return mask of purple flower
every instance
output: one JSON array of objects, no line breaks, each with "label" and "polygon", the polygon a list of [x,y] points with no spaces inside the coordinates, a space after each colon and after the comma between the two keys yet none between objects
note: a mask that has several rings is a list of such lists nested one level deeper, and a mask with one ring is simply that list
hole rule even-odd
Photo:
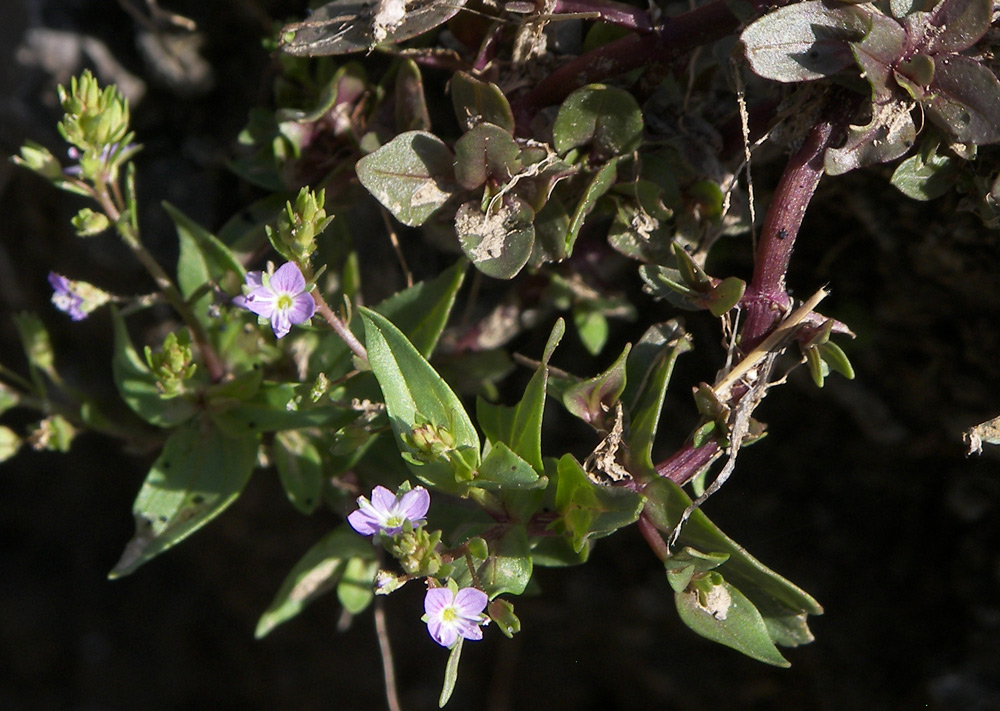
[{"label": "purple flower", "polygon": [[482,613],[489,601],[486,593],[478,589],[470,587],[455,591],[450,587],[430,588],[426,594],[424,604],[426,614],[421,618],[427,623],[429,632],[434,641],[445,647],[452,647],[460,637],[470,640],[481,640],[483,635],[481,626],[488,623],[488,618]]},{"label": "purple flower", "polygon": [[369,536],[380,532],[392,536],[402,531],[407,521],[414,527],[424,524],[430,501],[429,492],[421,486],[398,496],[383,486],[376,486],[372,492],[370,501],[364,497],[359,497],[357,501],[359,508],[348,516],[348,524],[361,535]]},{"label": "purple flower", "polygon": [[83,297],[76,291],[74,282],[54,272],[49,272],[48,280],[53,290],[51,301],[58,309],[68,314],[72,320],[77,321],[85,319],[88,314],[82,308],[84,301]]},{"label": "purple flower", "polygon": [[250,288],[245,297],[236,297],[234,303],[247,309],[265,319],[269,319],[276,337],[281,338],[288,334],[293,324],[301,324],[309,321],[315,312],[315,302],[307,290],[306,282],[299,268],[293,263],[289,262],[278,268],[274,273],[269,275],[260,271],[246,273],[246,285]]}]

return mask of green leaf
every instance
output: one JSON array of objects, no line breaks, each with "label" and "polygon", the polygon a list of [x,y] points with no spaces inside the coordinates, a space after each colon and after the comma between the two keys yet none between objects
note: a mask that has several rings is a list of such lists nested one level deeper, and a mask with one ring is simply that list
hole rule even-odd
[{"label": "green leaf", "polygon": [[516,196],[505,196],[484,213],[477,200],[467,202],[458,209],[455,218],[455,229],[464,253],[483,274],[498,279],[510,279],[520,272],[530,256],[535,237],[534,212],[527,202]]},{"label": "green leaf", "polygon": [[0,463],[6,461],[16,455],[23,443],[22,438],[17,435],[14,431],[5,426],[0,426]]},{"label": "green leaf", "polygon": [[174,427],[192,418],[198,411],[197,407],[184,397],[163,398],[159,388],[158,380],[136,352],[129,337],[124,321],[117,309],[111,309],[115,336],[115,350],[112,362],[112,370],[115,383],[122,398],[130,408],[146,421],[158,427]]},{"label": "green leaf", "polygon": [[379,567],[378,560],[371,560],[369,556],[352,558],[348,561],[342,576],[337,586],[337,598],[348,614],[358,614],[368,607],[374,598],[374,583]]},{"label": "green leaf", "polygon": [[521,170],[520,149],[510,132],[490,123],[480,123],[464,134],[455,144],[455,176],[458,183],[466,189],[476,189],[489,180],[499,183],[505,183],[515,174]]},{"label": "green leaf", "polygon": [[[236,275],[241,282],[245,276],[245,269],[227,246],[212,234],[193,221],[169,203],[165,202],[161,205],[175,224],[180,244],[180,250],[177,269],[179,287],[183,296],[187,299],[209,282],[219,283],[228,274]],[[203,322],[208,320],[207,311],[212,299],[211,293],[207,293],[194,304],[195,313]]]},{"label": "green leaf", "polygon": [[[626,439],[628,447],[629,469],[648,473],[652,471],[652,449],[666,392],[677,357],[692,348],[689,338],[675,322],[667,322],[661,331],[655,332],[654,339],[660,335],[671,338],[653,347],[649,341],[645,344],[641,341],[632,352],[627,370],[629,383],[635,381],[638,385],[629,412],[631,423]],[[651,348],[655,349],[655,354],[650,360]]]},{"label": "green leaf", "polygon": [[901,192],[912,199],[923,201],[931,200],[943,195],[953,188],[961,172],[961,163],[951,156],[934,153],[925,156],[923,151],[904,160],[896,167],[890,182]]},{"label": "green leaf", "polygon": [[890,97],[883,100],[875,100],[872,105],[872,116],[868,124],[861,126],[852,125],[848,129],[848,135],[843,147],[827,149],[824,159],[824,171],[830,175],[839,175],[858,168],[894,160],[907,152],[915,141],[916,131],[908,106],[905,102]]},{"label": "green leaf", "polygon": [[743,297],[746,287],[746,282],[736,277],[728,277],[711,289],[709,296],[709,310],[713,316],[720,317],[736,306]]},{"label": "green leaf", "polygon": [[594,175],[588,184],[571,218],[566,237],[566,245],[565,252],[567,256],[571,254],[576,241],[585,219],[595,207],[599,198],[605,194],[613,185],[617,177],[617,165],[618,159],[612,159],[603,165]]},{"label": "green leaf", "polygon": [[[701,509],[695,509],[681,530],[677,545],[690,547],[703,552],[728,554],[730,558],[717,569],[732,584],[739,587],[767,620],[775,620],[776,628],[787,628],[790,617],[822,614],[823,609],[817,601],[800,588],[765,566],[713,524]],[[669,480],[657,478],[644,488],[647,502],[643,512],[660,531],[671,531],[692,501],[681,488]],[[809,642],[810,636],[801,638],[799,643]]]},{"label": "green leaf", "polygon": [[589,540],[606,536],[625,526],[630,525],[636,521],[644,507],[644,496],[623,487],[600,486],[591,481],[582,467],[572,455],[566,454],[558,462],[555,501],[556,510],[560,513],[564,533],[570,538],[575,551],[580,552]]},{"label": "green leaf", "polygon": [[852,65],[853,59],[847,43],[861,39],[869,29],[871,22],[871,10],[853,5],[829,3],[822,0],[809,0],[780,8],[758,19],[745,28],[740,36],[750,68],[759,76],[781,82],[790,83],[813,80],[830,76]]},{"label": "green leaf", "polygon": [[729,555],[724,553],[710,553],[706,554],[686,546],[680,553],[675,553],[664,562],[669,583],[674,592],[683,592],[696,574],[706,572],[716,568],[728,560]]},{"label": "green leaf", "polygon": [[359,160],[356,166],[357,176],[362,185],[401,222],[410,226],[421,225],[453,195],[457,188],[454,184],[453,155],[441,139],[426,131],[410,131],[398,135],[387,144]]},{"label": "green leaf", "polygon": [[942,0],[929,12],[919,12],[909,15],[906,20],[909,36],[918,40],[910,51],[934,55],[941,55],[961,52],[971,47],[984,36],[990,27],[993,5],[992,0]]},{"label": "green leaf", "polygon": [[256,628],[255,636],[259,639],[265,636],[278,625],[299,614],[308,604],[321,595],[333,589],[343,573],[348,561],[353,559],[374,560],[374,550],[370,542],[346,526],[341,526],[328,534],[310,548],[289,573],[281,585],[275,597],[261,617]]},{"label": "green leaf", "polygon": [[308,515],[314,512],[320,501],[323,479],[323,469],[321,455],[311,436],[299,430],[287,430],[276,433],[272,447],[272,458],[289,501],[301,512]]},{"label": "green leaf", "polygon": [[609,429],[605,424],[605,418],[619,399],[624,391],[626,383],[626,361],[632,346],[626,343],[624,350],[610,367],[600,374],[584,381],[575,384],[566,389],[562,397],[563,404],[572,414],[599,429]]},{"label": "green leaf", "polygon": [[490,448],[479,467],[478,472],[474,480],[475,485],[488,490],[498,491],[515,489],[520,490],[533,489],[546,486],[547,481],[544,477],[540,477],[534,468],[522,458],[516,454],[503,442],[495,442]]},{"label": "green leaf", "polygon": [[589,354],[595,356],[600,354],[607,340],[609,329],[607,318],[600,311],[582,306],[577,306],[573,311],[573,321],[580,339]]},{"label": "green leaf", "polygon": [[457,643],[452,647],[446,664],[443,687],[439,699],[439,708],[443,708],[449,701],[454,691],[458,678],[458,669],[464,642],[464,638],[459,637]]},{"label": "green leaf", "polygon": [[490,544],[490,556],[480,569],[479,576],[485,591],[491,599],[501,594],[508,593],[515,595],[522,595],[530,580],[533,569],[529,543],[525,526],[521,524],[511,526],[496,540]]},{"label": "green leaf", "polygon": [[502,90],[492,83],[479,80],[464,72],[460,71],[454,74],[450,84],[453,106],[460,125],[464,131],[468,131],[481,123],[490,123],[500,127],[509,133],[514,133],[515,123],[510,106]]},{"label": "green leaf", "polygon": [[[403,436],[409,437],[415,428],[427,424],[446,430],[454,438],[457,455],[473,470],[477,469],[481,461],[479,436],[459,398],[403,334],[385,317],[367,308],[361,308],[360,313],[364,323],[370,365],[383,393],[385,403],[397,444],[402,452],[411,451]],[[453,492],[465,490],[465,484],[456,484],[455,473],[445,462],[439,461],[422,466],[410,465],[415,475],[431,484]]]},{"label": "green leaf", "polygon": [[263,432],[275,432],[306,427],[322,427],[335,430],[348,425],[357,418],[358,413],[350,408],[322,404],[314,405],[306,398],[300,397],[295,383],[263,382],[253,395],[246,399],[219,400],[211,402],[209,414],[221,430],[233,436]]},{"label": "green leaf", "polygon": [[421,130],[428,131],[432,128],[426,101],[424,86],[419,66],[411,58],[403,58],[396,76],[394,91],[396,128],[398,133],[413,130]]},{"label": "green leaf", "polygon": [[633,95],[624,89],[600,84],[591,84],[573,91],[561,105],[552,129],[555,150],[562,155],[571,149],[590,144],[596,160],[603,161],[629,153],[636,149],[641,141],[643,126],[642,112]]},{"label": "green leaf", "polygon": [[117,578],[129,574],[141,565],[186,538],[220,514],[238,497],[251,475],[256,463],[258,442],[256,437],[229,438],[219,432],[207,418],[200,418],[178,428],[169,438],[146,478],[133,506],[137,531],[108,577]]},{"label": "green leaf", "polygon": [[[706,638],[732,648],[756,660],[784,668],[791,665],[781,655],[771,640],[764,619],[753,603],[734,586],[724,581],[714,584],[699,585],[697,581],[690,589],[675,594],[675,600],[680,619],[692,630]],[[702,581],[708,581],[711,576],[707,576]]]},{"label": "green leaf", "polygon": [[1000,142],[1000,80],[987,68],[974,59],[956,55],[936,60],[934,77],[929,87],[928,96],[921,104],[933,122],[953,136],[954,140],[960,143],[973,143],[979,145]]},{"label": "green leaf", "polygon": [[13,319],[21,341],[24,353],[32,372],[32,377],[41,392],[41,383],[37,374],[39,370],[54,379],[58,378],[54,366],[54,354],[50,336],[41,319],[37,314],[30,312],[21,312],[13,315]]},{"label": "green leaf", "polygon": [[519,403],[513,407],[491,404],[480,398],[477,402],[477,418],[484,433],[491,444],[504,443],[514,452],[530,464],[539,475],[545,473],[541,450],[541,430],[548,379],[548,362],[565,332],[565,321],[558,319],[552,329],[543,352],[542,360],[529,382]]}]

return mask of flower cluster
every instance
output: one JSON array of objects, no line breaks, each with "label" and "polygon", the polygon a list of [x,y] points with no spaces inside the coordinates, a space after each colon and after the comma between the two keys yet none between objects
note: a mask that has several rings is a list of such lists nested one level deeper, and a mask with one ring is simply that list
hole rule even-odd
[{"label": "flower cluster", "polygon": [[236,305],[245,308],[258,315],[262,322],[270,322],[276,338],[281,338],[288,334],[292,326],[307,323],[314,315],[316,306],[313,298],[310,294],[304,277],[298,266],[289,261],[274,271],[253,271],[246,274],[245,294],[232,300]]},{"label": "flower cluster", "polygon": [[[423,619],[434,642],[449,648],[455,645],[459,639],[482,640],[482,626],[489,623],[489,618],[484,612],[489,600],[487,593],[473,587],[460,588],[452,579],[446,587],[431,587],[425,594]],[[418,487],[397,495],[383,486],[375,486],[370,499],[362,496],[357,499],[359,508],[348,516],[348,524],[361,535],[369,536],[379,534],[388,537],[404,535],[423,525],[429,508],[430,496],[426,489]],[[388,592],[399,585],[394,578],[388,586]]]}]

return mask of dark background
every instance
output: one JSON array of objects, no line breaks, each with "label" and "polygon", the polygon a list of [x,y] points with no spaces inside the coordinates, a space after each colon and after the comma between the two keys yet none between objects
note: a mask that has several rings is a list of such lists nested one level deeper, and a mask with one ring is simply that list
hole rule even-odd
[{"label": "dark background", "polygon": [[[467,646],[452,709],[912,709],[1000,710],[1000,468],[995,451],[964,459],[960,431],[1000,413],[1000,239],[947,198],[921,205],[894,193],[883,170],[824,181],[803,230],[788,281],[806,293],[827,282],[834,289],[825,310],[851,324],[859,338],[846,346],[859,374],[853,383],[835,377],[819,392],[799,374],[770,396],[760,412],[772,435],[743,453],[734,478],[707,506],[708,515],[758,557],[820,599],[827,613],[811,622],[817,641],[787,653],[792,669],[772,669],[696,637],[679,623],[662,569],[633,530],[599,543],[586,567],[537,572],[544,595],[515,600],[524,631],[511,642],[488,630],[485,642]],[[369,612],[338,633],[339,610],[329,597],[258,642],[252,631],[288,569],[336,520],[330,513],[303,518],[288,504],[272,471],[258,473],[234,507],[192,539],[121,581],[105,579],[133,530],[130,508],[150,460],[98,435],[82,435],[68,455],[24,451],[0,469],[0,709],[356,709],[384,708],[381,670]],[[224,167],[250,107],[268,102],[271,60],[259,44],[271,18],[301,18],[302,4],[279,0],[178,2],[168,7],[195,19],[205,35],[204,66],[179,81],[138,48],[141,29],[117,3],[94,0],[5,0],[0,9],[0,151],[7,157],[29,138],[58,151],[56,85],[90,65],[104,81],[132,87],[134,125],[146,149],[138,159],[144,231],[151,247],[169,261],[174,232],[156,204],[166,198],[205,226],[215,229],[255,196]],[[80,203],[4,160],[0,165],[0,358],[9,367],[24,367],[9,313],[27,308],[42,313],[53,334],[65,378],[114,398],[110,385],[110,322],[105,312],[76,325],[50,307],[45,275],[51,269],[132,294],[150,286],[113,235],[78,240],[67,224]],[[446,654],[429,639],[419,618],[420,590],[405,588],[386,603],[404,709],[435,709]],[[706,376],[689,354],[675,375],[678,391]],[[33,422],[29,412],[8,412],[3,423],[22,431]],[[709,354],[718,335],[696,322],[692,329]],[[649,303],[646,322],[672,316],[667,306]],[[761,192],[776,178],[765,166],[756,179]],[[556,364],[573,367],[573,352],[564,346]],[[682,416],[664,416],[683,438]],[[681,391],[677,407],[691,408]]]}]

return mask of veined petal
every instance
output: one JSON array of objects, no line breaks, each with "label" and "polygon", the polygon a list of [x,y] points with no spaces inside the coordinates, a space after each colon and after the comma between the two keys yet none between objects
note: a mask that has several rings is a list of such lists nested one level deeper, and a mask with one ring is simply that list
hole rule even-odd
[{"label": "veined petal", "polygon": [[315,302],[309,293],[303,292],[293,296],[291,307],[288,310],[288,316],[290,321],[295,324],[301,324],[306,322],[314,315],[316,307]]},{"label": "veined petal", "polygon": [[430,501],[430,496],[428,491],[422,487],[418,487],[402,495],[399,501],[399,510],[408,519],[416,525],[418,521],[424,520],[428,512]]},{"label": "veined petal", "polygon": [[[270,317],[272,328],[276,338],[280,339],[289,333],[291,328],[292,323],[289,319],[287,312],[281,309],[273,308]],[[252,312],[255,309],[251,308]]]},{"label": "veined petal", "polygon": [[461,589],[455,596],[454,603],[456,609],[463,617],[472,618],[478,618],[488,603],[488,597],[486,593],[476,588],[469,587]]},{"label": "veined petal", "polygon": [[424,602],[425,612],[432,618],[438,615],[448,606],[453,602],[454,597],[452,591],[447,588],[432,588],[427,591]]},{"label": "veined petal", "polygon": [[292,294],[298,294],[304,292],[306,287],[306,282],[299,268],[293,262],[287,262],[277,269],[270,279],[270,286],[276,292],[288,292]]},{"label": "veined petal", "polygon": [[396,496],[388,488],[381,486],[376,486],[372,492],[371,498],[372,506],[380,512],[387,515],[392,512],[397,502]]}]

